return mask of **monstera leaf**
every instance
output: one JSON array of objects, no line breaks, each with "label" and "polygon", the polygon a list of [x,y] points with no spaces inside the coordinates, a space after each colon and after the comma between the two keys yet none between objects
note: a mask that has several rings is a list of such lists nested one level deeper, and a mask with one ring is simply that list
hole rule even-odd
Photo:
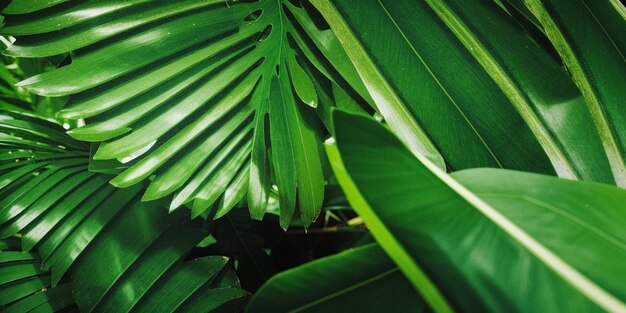
[{"label": "monstera leaf", "polygon": [[220,0],[148,1],[144,0],[71,2],[61,1],[32,2],[16,0],[9,3],[2,12],[6,18],[1,33],[16,37],[16,42],[4,54],[25,57],[43,57],[71,52],[71,64],[23,81],[18,85],[34,93],[53,97],[70,95],[69,104],[59,113],[63,118],[85,119],[87,125],[70,131],[71,137],[100,144],[93,158],[104,160],[136,161],[110,181],[117,187],[127,187],[151,179],[142,200],[154,200],[173,194],[170,210],[190,202],[193,217],[200,214],[219,201],[218,218],[247,194],[252,217],[260,219],[265,210],[272,177],[279,190],[282,226],[287,227],[297,207],[305,224],[310,224],[319,213],[323,198],[323,178],[319,136],[323,134],[314,109],[329,98],[318,99],[314,84],[319,84],[316,77],[328,78],[356,103],[366,104],[369,98],[352,65],[331,31],[326,29],[313,9],[296,1],[226,1]]},{"label": "monstera leaf", "polygon": [[[571,78],[549,52],[537,45],[518,23],[493,1],[469,0],[383,1],[365,0],[356,5],[351,1],[312,0],[338,37],[373,97],[383,116],[387,118],[383,103],[396,103],[406,109],[406,115],[416,121],[417,126],[440,152],[450,170],[478,167],[498,167],[558,175],[565,178],[590,180],[622,185],[625,177],[622,162],[614,162],[620,154],[603,131],[598,132],[593,125],[598,116],[585,105],[586,96],[576,88],[578,77]],[[615,70],[605,72],[612,85],[623,85],[624,79],[612,78],[611,71],[623,72],[623,60],[606,60]],[[407,143],[403,133],[391,128]],[[618,92],[623,100],[625,87]],[[587,45],[587,49],[596,49],[595,45]],[[565,7],[570,1],[562,1]],[[408,143],[413,152],[415,146]],[[570,28],[583,31],[580,27]]]},{"label": "monstera leaf", "polygon": [[518,311],[524,312],[601,311],[618,312],[626,310],[626,295],[621,278],[626,274],[626,232],[623,226],[626,221],[626,191],[610,185],[566,180],[542,175],[497,169],[470,169],[447,175],[424,157],[415,157],[402,143],[380,124],[370,118],[335,112],[336,145],[329,145],[328,150],[335,173],[351,204],[363,219],[380,245],[395,262],[418,292],[416,300],[423,299],[434,311],[447,312],[452,310],[489,312]]},{"label": "monstera leaf", "polygon": [[43,301],[57,290],[65,290],[70,286],[58,283],[69,274],[76,303],[82,311],[128,311],[133,310],[154,311],[156,307],[163,311],[208,311],[217,310],[236,311],[245,304],[247,293],[241,289],[236,275],[226,264],[228,260],[220,256],[210,256],[183,262],[189,251],[208,235],[197,220],[191,221],[187,211],[179,210],[171,214],[157,201],[141,202],[142,184],[119,190],[107,183],[113,176],[87,172],[88,154],[85,146],[69,137],[60,125],[29,115],[2,111],[0,115],[0,145],[3,149],[0,171],[0,234],[3,238],[19,234],[23,250],[40,253],[43,270],[50,271],[46,281],[53,287],[49,293],[36,296]]}]

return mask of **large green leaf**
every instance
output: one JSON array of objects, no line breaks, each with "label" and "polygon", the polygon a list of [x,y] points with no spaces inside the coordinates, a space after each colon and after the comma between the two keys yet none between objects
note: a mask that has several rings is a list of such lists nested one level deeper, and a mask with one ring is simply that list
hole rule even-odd
[{"label": "large green leaf", "polygon": [[[536,44],[512,18],[493,1],[470,0],[382,1],[370,0],[362,1],[357,5],[350,1],[312,0],[313,4],[318,8],[340,40],[373,97],[385,119],[395,118],[395,113],[383,110],[387,102],[404,108],[403,118],[412,119],[440,152],[451,170],[485,166],[499,167],[544,173],[556,173],[562,177],[611,183],[624,177],[616,172],[614,177],[607,157],[602,151],[602,143],[581,95],[569,76],[547,52]],[[389,125],[411,149],[415,150],[413,144],[406,139],[404,133]]]},{"label": "large green leaf", "polygon": [[166,208],[136,203],[120,214],[108,228],[92,240],[84,255],[78,258],[72,266],[72,285],[78,306],[85,311],[114,312],[168,312],[196,310],[211,311],[210,307],[217,308],[232,301],[239,301],[247,296],[247,292],[240,289],[238,280],[230,268],[225,267],[227,259],[219,256],[206,257],[183,262],[188,251],[202,240],[208,234],[197,228],[186,226],[180,223],[189,219],[187,214],[176,213],[168,215]]},{"label": "large green leaf", "polygon": [[68,281],[51,288],[50,273],[40,269],[41,260],[37,254],[22,252],[18,238],[10,238],[0,241],[0,290],[0,309],[4,312],[30,312],[31,310],[39,312],[77,312]]},{"label": "large green leaf", "polygon": [[626,273],[626,206],[626,191],[615,187],[594,183],[569,181],[535,174],[493,169],[478,169],[462,171],[449,176],[423,157],[411,154],[396,137],[372,119],[336,112],[334,116],[337,145],[327,146],[333,168],[351,204],[367,224],[376,239],[401,269],[431,307],[437,311],[461,310],[474,311],[497,311],[555,312],[574,311],[625,311],[626,293],[621,279]]},{"label": "large green leaf", "polygon": [[602,139],[603,144],[612,166],[618,185],[626,187],[626,126],[626,112],[622,103],[626,97],[626,41],[624,34],[626,27],[626,9],[619,1],[611,0],[600,1],[586,0],[571,1],[557,0],[523,0],[542,25],[544,31],[555,47],[584,97],[594,122]]},{"label": "large green leaf", "polygon": [[207,234],[197,220],[191,222],[187,211],[181,210],[171,213],[157,201],[141,202],[142,186],[138,185],[123,189],[117,189],[106,182],[113,176],[87,172],[88,156],[83,146],[64,133],[63,128],[51,122],[27,115],[9,112],[0,112],[0,144],[3,148],[0,172],[0,236],[5,237],[20,233],[23,250],[38,250],[45,270],[51,270],[50,282],[53,287],[67,274],[72,278],[72,290],[78,307],[84,311],[154,311],[156,307],[165,312],[184,311],[209,311],[220,309],[236,311],[243,306],[248,293],[239,288],[239,282],[230,268],[225,267],[227,259],[223,257],[207,257],[183,262],[186,256]]},{"label": "large green leaf", "polygon": [[389,259],[376,243],[364,246],[348,250],[339,254],[320,259],[281,273],[273,277],[255,294],[248,306],[246,312],[402,312],[426,312],[426,305],[419,298],[396,265]]},{"label": "large green leaf", "polygon": [[5,24],[0,32],[14,36],[18,40],[4,53],[25,57],[42,57],[72,51],[71,64],[20,82],[20,86],[34,93],[51,96],[71,95],[69,103],[60,113],[61,117],[86,119],[87,125],[70,131],[72,137],[82,140],[101,143],[95,155],[97,159],[137,160],[110,182],[119,187],[128,187],[153,176],[143,199],[152,200],[174,193],[171,210],[190,202],[194,217],[206,210],[224,193],[231,193],[235,199],[224,203],[217,217],[222,216],[247,192],[253,218],[261,218],[267,205],[270,164],[281,196],[281,226],[287,227],[297,205],[306,224],[310,224],[319,213],[323,198],[323,184],[318,123],[312,116],[318,101],[314,85],[303,68],[313,69],[330,78],[363,104],[369,97],[350,62],[331,31],[318,27],[319,22],[312,8],[287,0],[236,1],[212,0],[158,1],[136,0],[131,1],[41,2],[28,9],[23,0],[15,0],[4,10]]}]

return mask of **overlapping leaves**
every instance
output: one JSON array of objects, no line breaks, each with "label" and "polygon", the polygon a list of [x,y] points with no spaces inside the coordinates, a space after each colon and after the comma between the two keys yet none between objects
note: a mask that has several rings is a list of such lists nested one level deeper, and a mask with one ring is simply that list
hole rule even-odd
[{"label": "overlapping leaves", "polygon": [[18,238],[10,238],[0,241],[0,308],[4,312],[27,312],[35,310],[39,312],[77,312],[68,281],[51,288],[50,273],[40,269],[41,260],[36,253],[22,253]]},{"label": "overlapping leaves", "polygon": [[[317,121],[314,110],[330,131],[329,107],[335,105],[357,109],[366,102],[376,107],[391,127],[415,152],[426,155],[442,167],[454,170],[479,166],[502,167],[619,184],[625,178],[619,141],[619,109],[598,109],[593,94],[581,85],[583,75],[573,71],[574,82],[551,55],[552,49],[542,49],[497,4],[486,1],[463,2],[434,0],[421,3],[366,1],[358,6],[345,2],[312,1],[333,27],[332,32],[308,1],[135,1],[45,2],[30,4],[18,0],[6,5],[3,33],[15,36],[18,41],[6,53],[19,56],[42,57],[72,51],[72,64],[22,82],[24,89],[51,96],[72,95],[61,116],[87,119],[87,125],[70,132],[75,138],[99,143],[94,159],[120,160],[124,169],[111,182],[122,188],[150,179],[144,201],[174,194],[170,210],[189,203],[195,216],[219,202],[218,218],[228,212],[247,193],[251,216],[259,219],[265,211],[269,189],[275,184],[279,192],[282,226],[286,228],[297,207],[306,226],[314,220],[323,201],[323,158],[319,153],[319,135],[324,132]],[[609,41],[616,28],[615,9],[604,9]],[[547,32],[568,65],[570,61],[553,32]],[[533,27],[541,24],[526,9],[521,13],[532,19]],[[613,96],[606,99],[609,106],[620,90],[612,87]],[[578,5],[570,11],[582,12]]]},{"label": "overlapping leaves", "polygon": [[59,114],[64,118],[86,119],[87,125],[69,132],[76,139],[101,143],[93,158],[100,159],[134,160],[129,167],[111,181],[117,187],[127,187],[152,178],[143,200],[158,199],[174,193],[170,210],[189,202],[195,217],[219,200],[218,217],[223,215],[247,194],[252,217],[260,218],[265,210],[272,177],[279,190],[281,206],[281,225],[286,228],[297,206],[306,225],[317,217],[323,198],[323,178],[319,142],[320,127],[314,109],[328,110],[328,99],[317,95],[315,77],[332,77],[332,84],[343,86],[354,100],[368,97],[352,66],[331,31],[318,27],[320,22],[311,8],[294,1],[261,0],[257,1],[188,0],[184,1],[105,1],[71,2],[59,1],[31,4],[17,0],[10,3],[2,12],[6,16],[2,32],[16,37],[17,41],[5,53],[25,57],[44,57],[72,51],[72,63],[57,70],[33,77],[20,83],[22,87],[37,94],[52,96],[71,95],[69,103]]},{"label": "overlapping leaves", "polygon": [[[625,294],[620,277],[626,273],[626,233],[622,226],[626,219],[626,191],[613,186],[595,183],[570,181],[541,175],[496,169],[475,169],[462,171],[448,175],[422,157],[415,158],[391,133],[372,119],[336,112],[336,144],[328,148],[334,171],[351,204],[367,224],[378,242],[399,267],[430,307],[439,312],[454,310],[481,311],[595,311],[602,310],[620,312],[626,309]],[[385,153],[373,153],[381,145]]]},{"label": "overlapping leaves", "polygon": [[[415,120],[415,129],[394,130],[413,151],[421,149],[405,139],[407,133],[420,133],[439,150],[450,170],[478,167],[498,167],[558,175],[565,178],[591,180],[621,185],[625,178],[623,153],[612,138],[611,131],[593,126],[599,117],[594,105],[589,106],[588,92],[576,88],[581,80],[579,76],[570,77],[550,53],[553,49],[539,46],[518,23],[493,1],[426,0],[422,1],[363,1],[356,5],[350,1],[312,0],[313,4],[318,8],[340,40],[371,93],[377,95],[374,99],[386,118],[390,116],[383,111],[385,103],[393,103],[406,108],[403,114]],[[613,58],[599,61],[596,68],[607,68],[607,85],[614,100],[626,97],[623,79],[619,79],[624,72],[624,62],[614,57],[620,46],[618,42],[609,50]],[[563,14],[592,17],[582,4],[569,5],[570,1],[553,0],[563,7]],[[608,24],[614,30],[619,21],[614,7],[595,2],[594,6],[601,7],[606,21],[592,23]],[[625,115],[617,108],[603,110],[611,120],[619,121]],[[610,32],[601,35],[595,36],[604,46],[612,46]],[[584,27],[569,25],[576,35],[584,37]],[[610,122],[615,133],[621,132],[620,123]],[[600,51],[594,44],[587,44],[584,49]]]},{"label": "overlapping leaves", "polygon": [[376,243],[372,243],[367,245],[348,250],[339,254],[317,260],[279,274],[275,276],[269,281],[254,295],[247,308],[246,312],[265,312],[275,310],[283,312],[321,312],[336,311],[347,312],[351,311],[362,312],[424,312],[428,309],[422,299],[417,298],[409,283],[395,264],[387,257],[382,249]]},{"label": "overlapping leaves", "polygon": [[85,146],[69,137],[60,125],[29,115],[4,111],[0,115],[0,145],[2,149],[2,166],[0,170],[0,196],[0,235],[4,238],[19,234],[23,250],[40,254],[44,270],[50,270],[49,283],[53,290],[62,290],[59,280],[69,274],[76,303],[82,311],[136,311],[160,309],[166,311],[210,311],[219,309],[236,311],[245,301],[247,293],[239,288],[239,282],[233,271],[226,266],[227,258],[211,256],[185,261],[185,256],[208,234],[196,220],[191,222],[187,211],[180,210],[171,214],[157,201],[140,202],[143,189],[140,184],[120,190],[108,184],[111,175],[87,172],[88,154]]}]

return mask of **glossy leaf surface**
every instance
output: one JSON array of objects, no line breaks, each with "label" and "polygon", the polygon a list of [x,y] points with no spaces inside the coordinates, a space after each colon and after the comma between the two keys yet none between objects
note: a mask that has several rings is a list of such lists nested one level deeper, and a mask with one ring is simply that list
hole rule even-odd
[{"label": "glossy leaf surface", "polygon": [[348,250],[339,254],[320,259],[281,273],[275,276],[262,287],[254,296],[248,306],[246,312],[266,312],[270,311],[289,312],[327,312],[331,311],[352,312],[425,312],[426,306],[417,295],[396,265],[389,259],[376,243]]},{"label": "glossy leaf surface", "polygon": [[[208,234],[197,225],[198,221],[191,221],[186,211],[180,210],[171,214],[157,201],[140,202],[142,189],[140,184],[120,190],[106,183],[111,175],[91,173],[87,171],[88,156],[81,145],[65,134],[60,126],[33,116],[10,112],[2,112],[0,143],[5,149],[0,176],[3,182],[0,191],[3,196],[0,206],[0,228],[3,238],[20,233],[23,250],[38,250],[42,259],[28,266],[38,275],[42,261],[44,270],[51,272],[47,282],[55,287],[49,290],[61,290],[61,277],[71,276],[73,294],[77,305],[83,311],[112,311],[117,312],[154,311],[156,307],[166,312],[204,310],[209,307],[236,311],[244,305],[248,293],[239,288],[239,282],[230,268],[226,267],[227,258],[216,256],[184,261],[189,251]],[[47,301],[46,295],[38,295],[41,301]]]},{"label": "glossy leaf surface", "polygon": [[34,93],[52,96],[71,95],[69,103],[60,113],[64,118],[86,118],[87,125],[71,131],[71,136],[84,141],[101,142],[94,157],[103,160],[136,161],[111,181],[117,187],[128,187],[155,176],[144,195],[143,200],[152,200],[174,194],[171,210],[188,203],[194,216],[200,215],[228,191],[232,200],[225,201],[220,217],[248,192],[252,217],[259,218],[267,206],[270,167],[274,171],[280,194],[282,216],[281,225],[286,228],[297,206],[306,224],[311,223],[319,213],[323,197],[323,178],[320,160],[320,133],[314,108],[318,102],[313,83],[303,68],[310,68],[334,79],[364,104],[368,95],[349,61],[330,30],[319,29],[307,9],[296,2],[267,0],[257,1],[188,0],[184,1],[110,1],[93,2],[50,2],[47,6],[43,3],[30,10],[5,9],[5,24],[0,31],[16,37],[18,41],[7,50],[7,54],[25,57],[42,57],[72,51],[72,64],[21,82],[20,86]]},{"label": "glossy leaf surface", "polygon": [[[527,36],[523,29],[493,1],[457,1],[449,0],[415,1],[363,1],[358,6],[349,1],[312,0],[331,25],[372,94],[384,117],[389,120],[382,106],[390,102],[400,102],[405,111],[405,117],[413,120],[441,153],[450,170],[478,167],[498,167],[544,173],[556,173],[564,178],[593,180],[610,183],[615,181],[607,157],[602,151],[602,143],[584,103],[583,98],[570,78],[550,55]],[[405,134],[391,127],[407,143]],[[415,150],[409,141],[408,147]]]},{"label": "glossy leaf surface", "polygon": [[40,269],[41,260],[37,254],[22,252],[18,238],[9,238],[1,241],[0,262],[0,309],[4,312],[27,312],[33,310],[40,312],[77,312],[72,295],[69,282],[65,282],[51,289],[50,273]]},{"label": "glossy leaf surface", "polygon": [[416,158],[385,128],[369,118],[335,112],[336,145],[328,147],[334,170],[351,203],[371,230],[375,238],[398,265],[431,307],[438,311],[458,310],[499,311],[566,311],[573,310],[594,311],[598,310],[619,311],[626,309],[624,290],[620,278],[626,271],[626,235],[622,226],[626,220],[626,191],[606,185],[568,181],[534,174],[492,169],[467,170],[448,176],[423,157]]},{"label": "glossy leaf surface", "polygon": [[626,27],[626,8],[620,3],[614,0],[600,1],[581,0],[577,1],[551,0],[524,0],[525,4],[540,22],[544,31],[560,55],[585,99],[601,138],[619,186],[626,186],[626,115],[626,110],[622,104],[626,95],[626,40],[623,32]]}]

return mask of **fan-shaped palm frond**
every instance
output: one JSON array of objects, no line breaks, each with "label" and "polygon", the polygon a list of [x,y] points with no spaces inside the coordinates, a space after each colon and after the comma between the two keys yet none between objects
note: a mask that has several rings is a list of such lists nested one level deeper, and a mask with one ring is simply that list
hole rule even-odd
[{"label": "fan-shaped palm frond", "polygon": [[295,1],[262,0],[258,1],[189,0],[183,1],[114,1],[72,2],[58,1],[27,5],[18,0],[10,3],[2,12],[6,17],[2,32],[16,37],[17,41],[4,53],[24,57],[44,57],[72,51],[72,64],[22,81],[19,85],[36,94],[55,96],[72,95],[69,103],[60,113],[61,117],[86,119],[88,125],[70,131],[72,137],[82,140],[101,143],[93,158],[127,160],[136,158],[136,162],[110,181],[118,187],[127,187],[153,177],[142,199],[153,200],[175,193],[170,210],[192,201],[192,216],[198,216],[223,195],[217,217],[226,213],[247,192],[252,217],[260,218],[265,211],[270,181],[270,168],[279,190],[281,206],[281,225],[286,228],[297,206],[306,225],[310,224],[318,215],[323,199],[323,178],[320,148],[320,133],[314,107],[330,99],[318,97],[314,72],[344,88],[353,100],[363,103],[368,96],[352,65],[331,31],[325,28],[313,8]]},{"label": "fan-shaped palm frond", "polygon": [[[388,130],[372,119],[336,111],[334,115],[337,122],[336,144],[327,146],[333,169],[351,204],[367,224],[376,240],[401,269],[420,295],[434,311],[445,312],[456,310],[481,311],[603,311],[618,312],[626,310],[626,291],[620,278],[626,274],[626,231],[622,225],[626,222],[626,190],[604,184],[566,180],[542,175],[497,169],[470,169],[448,175],[423,157],[416,158]],[[381,145],[385,145],[384,153],[373,154]]]},{"label": "fan-shaped palm frond", "polygon": [[180,210],[171,214],[157,202],[141,202],[142,184],[123,189],[117,189],[106,182],[113,176],[87,172],[88,155],[84,146],[64,133],[64,129],[52,122],[29,115],[3,111],[0,115],[0,144],[3,148],[3,162],[0,171],[0,193],[3,197],[0,207],[0,234],[5,237],[20,233],[23,250],[40,252],[44,270],[51,270],[50,282],[53,287],[68,273],[71,277],[73,294],[80,309],[84,311],[114,311],[150,310],[156,306],[166,311],[212,310],[226,305],[235,309],[242,305],[247,293],[239,288],[239,283],[234,273],[226,265],[227,259],[223,257],[209,257],[183,262],[186,254],[208,234],[197,225],[198,221],[190,221],[187,212]]}]

